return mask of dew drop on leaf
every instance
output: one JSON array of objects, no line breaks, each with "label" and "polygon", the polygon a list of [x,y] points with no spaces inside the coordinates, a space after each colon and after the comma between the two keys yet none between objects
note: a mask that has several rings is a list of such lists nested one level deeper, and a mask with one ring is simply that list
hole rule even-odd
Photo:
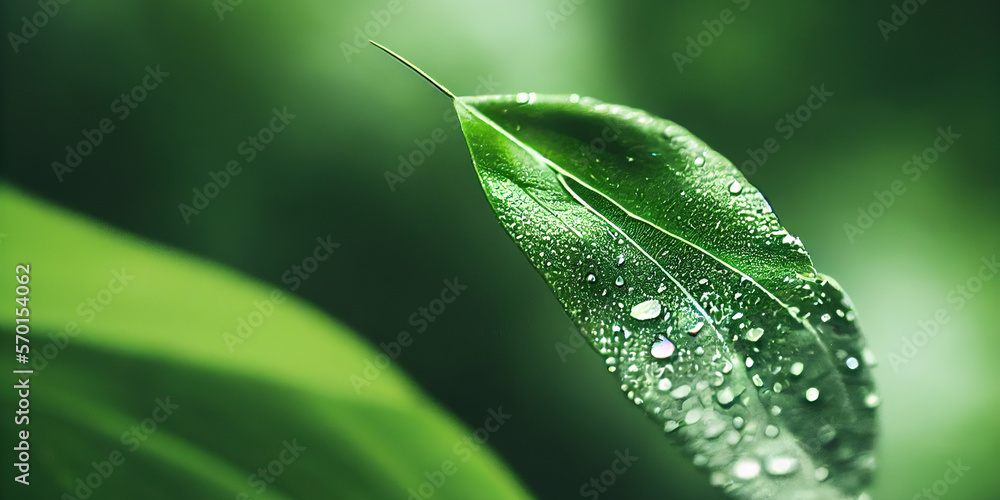
[{"label": "dew drop on leaf", "polygon": [[685,416],[685,423],[689,425],[695,424],[701,419],[702,415],[702,410],[699,408],[696,408],[689,410]]},{"label": "dew drop on leaf", "polygon": [[819,390],[814,387],[807,389],[806,394],[806,399],[811,402],[818,400],[819,396]]},{"label": "dew drop on leaf", "polygon": [[816,480],[821,482],[828,478],[829,472],[827,468],[823,467],[817,467],[814,472],[814,476]]},{"label": "dew drop on leaf", "polygon": [[652,356],[659,359],[668,358],[674,353],[675,345],[663,335],[659,334],[652,346],[651,351]]},{"label": "dew drop on leaf", "polygon": [[765,470],[772,475],[781,476],[789,474],[797,470],[799,463],[797,459],[790,457],[778,456],[780,457],[772,457],[768,458],[765,464]]},{"label": "dew drop on leaf", "polygon": [[656,298],[639,303],[632,307],[630,313],[633,318],[640,320],[644,320],[653,319],[659,316],[661,312],[661,304]]},{"label": "dew drop on leaf", "polygon": [[731,404],[735,397],[734,393],[730,387],[727,387],[717,392],[717,399],[720,404],[725,405]]},{"label": "dew drop on leaf", "polygon": [[687,397],[691,392],[690,386],[686,385],[682,385],[671,391],[670,395],[676,399],[682,399]]},{"label": "dew drop on leaf", "polygon": [[756,460],[752,458],[741,458],[734,463],[733,470],[733,475],[737,478],[743,480],[748,480],[756,478],[759,474],[761,469],[760,463]]},{"label": "dew drop on leaf", "polygon": [[876,394],[872,393],[865,397],[865,405],[870,408],[874,408],[880,405],[880,397]]}]

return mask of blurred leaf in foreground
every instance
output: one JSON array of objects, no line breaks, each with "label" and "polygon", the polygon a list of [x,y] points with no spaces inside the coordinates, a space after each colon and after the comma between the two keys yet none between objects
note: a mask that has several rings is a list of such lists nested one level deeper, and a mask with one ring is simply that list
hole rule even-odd
[{"label": "blurred leaf in foreground", "polygon": [[[8,417],[0,427],[7,441],[23,429],[30,430],[31,484],[27,487],[8,480],[3,489],[5,498],[259,498],[263,499],[364,498],[528,498],[528,494],[484,445],[436,406],[392,366],[387,366],[375,351],[342,326],[306,304],[221,267],[106,228],[35,199],[7,185],[0,185],[0,230],[9,236],[2,242],[1,267],[13,276],[15,264],[30,264],[31,355],[36,372],[30,379],[30,424],[24,428]],[[222,333],[235,334],[241,319],[250,320],[241,343],[226,342]],[[17,407],[17,392],[6,389],[1,396],[5,408]],[[14,284],[10,279],[0,292],[5,304],[13,303]],[[13,338],[14,319],[4,314],[5,338]],[[350,377],[367,375],[372,383],[355,387]],[[492,410],[483,408],[484,423]],[[18,443],[5,441],[8,451]]]}]

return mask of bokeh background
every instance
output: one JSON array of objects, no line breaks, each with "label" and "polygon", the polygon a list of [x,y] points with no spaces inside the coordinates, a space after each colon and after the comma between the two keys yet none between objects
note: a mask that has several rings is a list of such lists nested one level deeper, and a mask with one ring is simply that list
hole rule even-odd
[{"label": "bokeh background", "polygon": [[[3,70],[3,180],[40,198],[147,239],[217,262],[271,285],[288,288],[282,273],[311,253],[317,237],[329,235],[342,246],[293,292],[377,345],[410,330],[416,340],[394,361],[429,395],[471,429],[481,425],[487,409],[500,405],[514,416],[488,444],[537,498],[577,498],[582,484],[609,467],[619,449],[640,458],[601,498],[722,498],[621,392],[599,356],[585,348],[561,357],[555,346],[572,338],[571,325],[548,289],[501,229],[484,197],[448,99],[386,55],[363,43],[371,36],[419,65],[456,93],[576,93],[643,109],[678,122],[739,166],[771,137],[780,148],[744,172],[768,199],[789,232],[801,237],[819,270],[835,277],[851,295],[879,365],[875,371],[882,397],[882,428],[875,498],[913,498],[942,478],[953,460],[972,468],[946,492],[949,499],[1000,499],[995,473],[1000,467],[996,360],[1000,357],[1000,279],[987,279],[961,303],[948,299],[1000,251],[1000,147],[1000,48],[996,5],[970,2],[693,2],[567,0],[443,2],[210,0],[144,1],[108,0],[66,3],[27,43],[0,47]],[[116,126],[81,164],[60,179],[50,165],[106,117]],[[243,169],[201,212],[185,220],[178,208],[234,159]],[[444,279],[456,278],[469,288],[420,334],[408,318],[439,295]],[[251,162],[239,146],[284,107],[296,117]],[[123,120],[112,106],[156,65],[169,74]],[[915,181],[903,166],[949,127],[960,136]],[[727,8],[735,19],[680,70],[674,58]],[[806,102],[814,85],[834,94],[788,137],[775,127]],[[896,180],[906,187],[859,235],[844,231]],[[432,137],[443,138],[405,180],[390,187],[385,175]],[[16,33],[40,7],[35,1],[4,1],[2,31]],[[942,308],[950,317],[935,336],[900,362],[905,342]],[[315,491],[311,498],[337,498],[336,492]],[[893,19],[895,7],[916,12]],[[79,255],[79,270],[87,270],[88,255]]]}]

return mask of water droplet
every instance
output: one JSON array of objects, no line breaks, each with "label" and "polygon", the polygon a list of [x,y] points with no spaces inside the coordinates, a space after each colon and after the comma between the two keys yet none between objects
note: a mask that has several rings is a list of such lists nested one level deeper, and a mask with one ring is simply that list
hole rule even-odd
[{"label": "water droplet", "polygon": [[619,255],[617,261],[617,265],[620,266],[624,264],[625,259],[624,255]]},{"label": "water droplet", "polygon": [[663,378],[658,381],[657,386],[660,391],[667,391],[671,388],[672,384],[671,380],[667,378]]},{"label": "water droplet", "polygon": [[671,432],[679,428],[679,424],[678,422],[673,420],[670,420],[665,422],[664,428],[665,432]]},{"label": "water droplet", "polygon": [[751,329],[746,333],[745,337],[749,340],[755,342],[759,340],[764,333],[763,329],[759,328],[760,327],[756,327]]},{"label": "water droplet", "polygon": [[824,481],[829,476],[829,472],[827,468],[823,467],[817,467],[814,472],[814,476],[817,481]]},{"label": "water droplet", "polygon": [[740,193],[742,189],[742,185],[737,181],[733,181],[729,186],[729,190],[731,194],[736,194]]},{"label": "water droplet", "polygon": [[874,408],[880,405],[880,399],[878,395],[874,393],[871,393],[865,397],[865,405],[870,408]]},{"label": "water droplet", "polygon": [[783,385],[779,382],[774,384],[773,389],[775,393],[780,393],[783,389]]},{"label": "water droplet", "polygon": [[746,367],[749,368],[753,366],[754,362],[752,358],[748,357],[745,361]]},{"label": "water droplet", "polygon": [[732,316],[733,321],[734,320],[738,320],[742,318],[744,316],[742,312],[738,312]]},{"label": "water droplet", "polygon": [[623,278],[622,276],[618,276],[615,281],[615,285],[619,287],[622,287],[624,284],[625,283]]},{"label": "water droplet", "polygon": [[734,393],[730,387],[727,387],[717,392],[717,399],[720,404],[725,405],[731,404],[735,397]]},{"label": "water droplet", "polygon": [[696,167],[700,167],[704,165],[705,161],[703,157],[699,156],[694,160],[694,164]]},{"label": "water droplet", "polygon": [[779,406],[776,405],[771,407],[770,411],[772,415],[776,417],[780,415],[782,410]]},{"label": "water droplet", "polygon": [[652,299],[640,303],[632,307],[630,313],[633,318],[640,320],[646,320],[655,318],[659,316],[661,312],[661,303],[656,299]]},{"label": "water droplet", "polygon": [[821,316],[821,321],[823,322],[827,322],[831,319],[831,315],[827,313],[826,313]]},{"label": "water droplet", "polygon": [[690,329],[689,329],[687,333],[693,336],[693,335],[697,335],[699,331],[703,328],[704,324],[704,322],[699,322],[695,325]]},{"label": "water droplet", "polygon": [[750,458],[741,458],[735,462],[733,469],[733,475],[739,479],[746,480],[754,479],[759,475],[761,468],[760,464],[757,460]]},{"label": "water droplet", "polygon": [[666,285],[664,284],[660,284],[657,290],[657,293],[661,293],[666,290]]},{"label": "water droplet", "polygon": [[726,434],[724,439],[725,443],[731,447],[735,446],[741,441],[742,437],[741,432],[734,430],[729,430]]},{"label": "water droplet", "polygon": [[727,483],[727,477],[722,472],[714,471],[710,476],[710,484],[715,487],[724,487]]},{"label": "water droplet", "polygon": [[720,420],[713,418],[706,423],[705,430],[705,437],[709,439],[713,439],[718,437],[726,430],[726,426],[724,422]]},{"label": "water droplet", "polygon": [[663,335],[659,333],[651,348],[651,352],[652,356],[659,359],[668,358],[674,353],[675,345]]},{"label": "water droplet", "polygon": [[846,360],[846,364],[849,369],[853,370],[858,368],[859,364],[858,360],[853,357],[851,357]]},{"label": "water droplet", "polygon": [[806,394],[806,399],[811,402],[818,400],[819,396],[819,390],[814,387],[807,389]]},{"label": "water droplet", "polygon": [[790,373],[793,375],[797,376],[801,374],[804,368],[804,364],[800,362],[796,362],[791,365],[790,369]]},{"label": "water droplet", "polygon": [[687,397],[691,392],[690,386],[686,385],[682,385],[671,391],[670,395],[677,399],[682,399]]},{"label": "water droplet", "polygon": [[586,275],[586,281],[591,283],[596,282],[597,279],[595,274],[591,272]]},{"label": "water droplet", "polygon": [[868,365],[873,367],[877,365],[877,360],[873,352],[869,348],[865,348],[862,352],[862,357],[867,367]]},{"label": "water droplet", "polygon": [[769,474],[781,476],[789,474],[797,470],[799,465],[798,460],[792,457],[769,457],[765,464],[765,469]]},{"label": "water droplet", "polygon": [[726,374],[730,373],[733,368],[733,364],[727,359],[724,366],[722,370],[723,373]]},{"label": "water droplet", "polygon": [[569,96],[569,101],[574,104],[579,103],[580,99],[580,95],[574,93]]},{"label": "water droplet", "polygon": [[776,426],[772,425],[768,425],[765,429],[764,434],[769,438],[774,438],[778,436],[779,434],[779,430]]},{"label": "water droplet", "polygon": [[687,412],[685,416],[685,423],[689,425],[695,424],[701,419],[702,415],[702,410],[699,408],[694,408]]},{"label": "water droplet", "polygon": [[752,380],[755,386],[759,387],[763,387],[763,382],[759,374],[755,374],[754,376],[753,374]]},{"label": "water droplet", "polygon": [[529,96],[527,93],[521,92],[516,95],[516,102],[520,104],[524,104],[528,102],[529,100]]},{"label": "water droplet", "polygon": [[745,423],[745,420],[741,417],[738,416],[733,418],[733,426],[736,430],[740,430],[744,427]]}]

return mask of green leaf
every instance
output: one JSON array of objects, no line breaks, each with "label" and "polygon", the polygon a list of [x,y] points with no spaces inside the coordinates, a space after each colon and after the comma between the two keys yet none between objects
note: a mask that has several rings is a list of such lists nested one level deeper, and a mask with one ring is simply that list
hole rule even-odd
[{"label": "green leaf", "polygon": [[[7,275],[0,297],[4,304],[13,304],[15,265],[30,264],[30,354],[35,371],[30,380],[30,423],[26,428],[5,417],[0,430],[9,441],[22,429],[30,430],[31,486],[5,481],[3,498],[81,498],[86,492],[76,480],[90,482],[91,498],[240,498],[283,499],[330,498],[407,498],[450,460],[456,468],[434,498],[526,498],[530,497],[488,448],[463,445],[472,435],[419,391],[385,358],[342,325],[290,295],[276,302],[275,289],[204,261],[95,224],[0,184],[1,267]],[[239,320],[255,312],[253,332],[230,350],[222,333],[234,334]],[[9,388],[0,393],[4,408],[17,408],[17,393]],[[3,315],[4,337],[13,343],[14,315]],[[371,381],[356,390],[352,376]]]},{"label": "green leaf", "polygon": [[859,332],[852,304],[834,280],[817,273],[801,242],[781,227],[767,202],[730,162],[678,125],[638,110],[581,97],[520,94],[513,96],[460,97],[454,100],[475,166],[488,199],[506,230],[553,290],[569,316],[622,382],[623,392],[681,444],[696,463],[709,471],[710,482],[738,498],[863,498],[873,473],[878,399],[869,367],[875,362]]}]

